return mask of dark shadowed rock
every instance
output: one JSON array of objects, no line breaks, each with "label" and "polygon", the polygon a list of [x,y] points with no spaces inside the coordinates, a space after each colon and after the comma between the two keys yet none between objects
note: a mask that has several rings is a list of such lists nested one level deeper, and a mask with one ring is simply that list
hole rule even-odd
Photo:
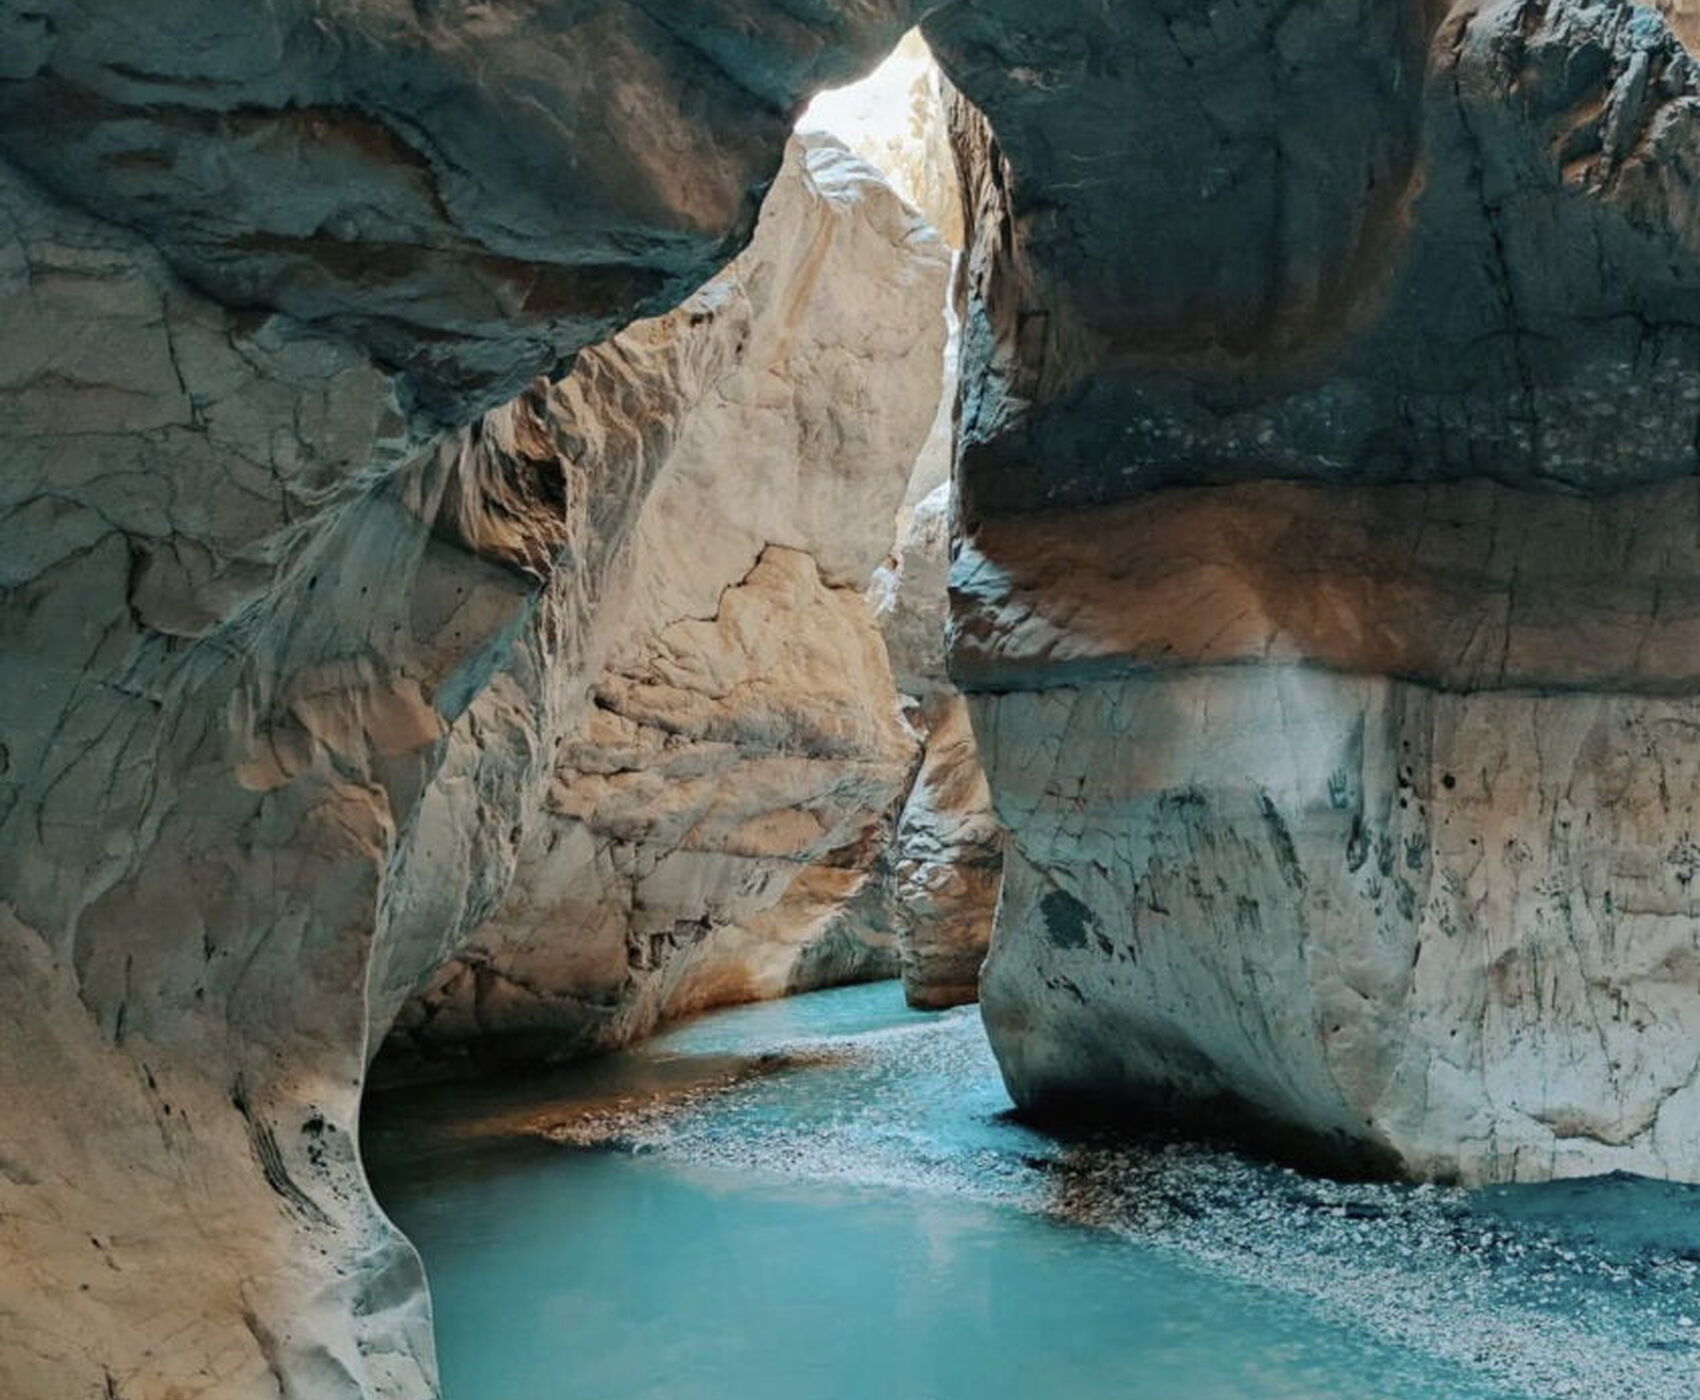
[{"label": "dark shadowed rock", "polygon": [[724,264],[747,237],[799,105],[813,91],[872,65],[914,21],[914,0],[787,4],[771,0],[612,0],[542,5],[212,0],[50,0],[0,11],[0,150],[70,202],[144,232],[188,281],[228,305],[276,310],[353,337],[401,375],[407,397],[436,416],[462,421],[635,318],[669,309]]},{"label": "dark shadowed rock", "polygon": [[1700,357],[1700,259],[1684,172],[1700,157],[1700,70],[1654,11],[1619,2],[1429,7],[1411,0],[1367,0],[1324,10],[1255,4],[1212,22],[1156,4],[1098,7],[980,4],[944,10],[928,30],[957,83],[978,101],[996,134],[965,110],[958,130],[977,198],[964,417],[964,494],[969,517],[1118,500],[1168,484],[1277,477],[1361,482],[1489,476],[1509,484],[1603,490],[1691,471],[1697,411],[1688,377]]}]

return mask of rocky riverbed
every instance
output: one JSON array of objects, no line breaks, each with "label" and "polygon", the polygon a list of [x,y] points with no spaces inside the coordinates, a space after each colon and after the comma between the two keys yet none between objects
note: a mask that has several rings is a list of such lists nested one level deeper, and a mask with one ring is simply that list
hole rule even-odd
[{"label": "rocky riverbed", "polygon": [[[521,1154],[546,1174],[531,1205],[579,1190],[580,1174],[620,1161],[765,1197],[890,1202],[926,1201],[1077,1228],[1131,1267],[1159,1270],[1165,1287],[1233,1301],[1232,1350],[1296,1348],[1315,1395],[1363,1400],[1413,1396],[1689,1400],[1700,1365],[1700,1191],[1623,1177],[1482,1191],[1316,1179],[1200,1142],[1060,1140],[1015,1120],[973,1010],[924,1015],[907,1011],[889,983],[708,1016],[639,1049],[488,1094],[450,1087],[380,1101],[369,1118],[368,1139],[381,1194],[437,1271],[443,1163]],[[455,1396],[455,1298],[499,1244],[462,1235],[441,1261],[455,1280],[437,1299],[450,1395]],[[1227,1396],[1287,1395],[1268,1373]],[[701,1298],[665,1314],[678,1322],[715,1305]],[[1354,1365],[1386,1368],[1351,1382],[1337,1373]],[[579,1247],[564,1237],[556,1257]],[[1363,1348],[1342,1361],[1338,1346]]]}]

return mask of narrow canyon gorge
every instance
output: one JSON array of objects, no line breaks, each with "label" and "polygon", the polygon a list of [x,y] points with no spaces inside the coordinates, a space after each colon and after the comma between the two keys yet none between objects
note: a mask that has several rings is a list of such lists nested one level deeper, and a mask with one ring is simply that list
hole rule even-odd
[{"label": "narrow canyon gorge", "polygon": [[[1278,1278],[1374,1244],[1316,1244],[1348,1217],[1414,1259],[1440,1238],[1532,1238],[1547,1202],[1629,1181],[1680,1234],[1700,1161],[1700,21],[1684,0],[1332,0],[1329,4],[955,0],[0,0],[0,1400],[461,1400],[442,1387],[427,1265],[401,1225],[436,1231],[410,1169],[498,1130],[570,1154],[655,1155],[749,1178],[860,1171],[858,1190],[958,1192],[1107,1229],[1106,1191],[1138,1205],[1113,1228],[1179,1253],[1149,1287],[1234,1312],[1187,1268],[1307,1299],[1387,1352],[1334,1340],[1311,1391],[1211,1380],[1222,1400],[1374,1400],[1352,1376],[1433,1352],[1398,1393],[1451,1400],[1679,1400],[1700,1365],[1693,1259],[1661,1236],[1598,1277],[1648,1288],[1672,1342],[1552,1333],[1558,1312],[1618,1313],[1612,1292],[1465,1317],[1418,1279],[1357,1283],[1433,1321],[1420,1347],[1387,1309]],[[1244,1304],[1247,1368],[1308,1321]],[[1502,1358],[1460,1352],[1444,1334],[1503,1324]],[[1303,1237],[1257,1226],[1272,1200],[1318,1224]],[[1063,1298],[1094,1291],[1051,1261],[1028,1270]],[[1078,1394],[1123,1393],[1114,1346]],[[870,1227],[889,1256],[926,1223]]]}]

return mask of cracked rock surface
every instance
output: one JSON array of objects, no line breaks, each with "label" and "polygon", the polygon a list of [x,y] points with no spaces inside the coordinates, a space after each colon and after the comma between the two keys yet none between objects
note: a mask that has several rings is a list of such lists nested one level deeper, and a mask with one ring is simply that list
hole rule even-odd
[{"label": "cracked rock surface", "polygon": [[1618,1169],[1700,1179],[1700,1056],[1694,1036],[1700,917],[1691,868],[1697,679],[1692,666],[1700,364],[1691,169],[1700,150],[1700,68],[1683,43],[1688,9],[1593,0],[1440,5],[1371,0],[1321,10],[1268,3],[1194,17],[1160,5],[1022,7],[996,0],[939,11],[928,31],[951,78],[980,105],[955,115],[971,213],[959,467],[963,528],[953,571],[952,672],[967,691],[998,814],[1011,833],[1004,897],[982,987],[986,1021],[1012,1093],[1030,1109],[1234,1123],[1290,1157],[1437,1179],[1534,1180]]},{"label": "cracked rock surface", "polygon": [[[710,340],[717,373],[696,397],[672,406],[667,396],[627,405],[636,419],[674,412],[671,451],[632,535],[619,608],[606,614],[617,634],[584,706],[538,706],[522,725],[535,791],[516,789],[503,806],[500,748],[478,747],[469,776],[482,805],[438,824],[443,831],[517,832],[500,861],[515,870],[512,886],[465,946],[402,1011],[391,1064],[415,1056],[550,1059],[626,1043],[666,1018],[709,1006],[897,972],[897,947],[883,914],[889,839],[917,754],[862,586],[892,545],[893,522],[941,400],[948,249],[866,166],[826,139],[796,145],[750,250],[671,318],[682,336]],[[499,685],[467,717],[475,733],[486,709],[506,704]]]},{"label": "cracked rock surface", "polygon": [[400,370],[406,398],[457,422],[513,396],[531,377],[639,316],[668,311],[723,265],[746,240],[798,108],[810,93],[874,65],[927,6],[904,0],[798,5],[772,0],[599,0],[562,6],[282,0],[43,0],[0,7],[0,151],[74,204],[142,231],[186,278],[225,304],[275,310],[345,333]]},{"label": "cracked rock surface", "polygon": [[975,1001],[1001,882],[1003,834],[995,815],[964,698],[946,675],[946,583],[950,564],[951,486],[943,479],[911,510],[897,556],[877,577],[873,591],[879,623],[902,691],[912,701],[912,720],[923,737],[924,753],[895,832],[896,879],[889,908],[897,926],[906,996],[912,1006],[938,1010]]},{"label": "cracked rock surface", "polygon": [[[553,777],[543,736],[566,735],[628,612],[626,558],[650,486],[674,459],[694,406],[731,385],[763,326],[799,341],[821,406],[851,395],[879,347],[798,329],[836,261],[880,251],[896,312],[868,333],[932,348],[892,367],[920,400],[907,452],[902,418],[802,416],[808,441],[890,469],[892,512],[936,402],[945,253],[868,171],[829,147],[794,155],[787,260],[741,267],[675,313],[580,354],[573,369],[450,433],[405,410],[412,398],[355,345],[289,315],[225,307],[194,290],[138,235],[80,213],[24,174],[0,167],[0,419],[5,429],[0,694],[0,1011],[0,1113],[31,1128],[0,1149],[0,1391],[9,1396],[419,1397],[435,1390],[428,1306],[417,1258],[371,1201],[353,1137],[367,1056],[401,1003],[502,902],[528,815]],[[831,491],[803,501],[793,537],[760,510],[725,502],[749,527],[747,597],[844,620],[852,570],[890,545],[841,531],[813,557],[802,548]],[[838,752],[908,771],[902,724],[828,709],[809,718]],[[652,676],[626,665],[636,714],[654,702],[651,679],[691,697],[686,667]],[[791,397],[772,355],[745,385],[752,404]],[[687,565],[676,591],[702,588],[712,619],[723,581]],[[819,904],[829,922],[844,865],[822,855]],[[793,475],[750,483],[789,501],[801,458],[771,443]],[[723,728],[794,720],[757,703],[720,720]],[[884,660],[865,610],[862,629],[872,693]],[[834,792],[821,808],[840,817],[861,798]],[[817,939],[823,966],[842,951]]]}]

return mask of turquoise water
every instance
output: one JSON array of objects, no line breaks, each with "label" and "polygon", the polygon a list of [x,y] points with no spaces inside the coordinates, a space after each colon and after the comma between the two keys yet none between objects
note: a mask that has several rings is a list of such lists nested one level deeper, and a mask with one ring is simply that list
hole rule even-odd
[{"label": "turquoise water", "polygon": [[[1431,1359],[1330,1322],[1305,1302],[1192,1267],[1117,1234],[1067,1223],[1019,1202],[1054,1147],[1000,1116],[1006,1102],[969,1012],[933,1019],[907,1012],[892,985],[829,993],[708,1017],[643,1048],[503,1090],[448,1088],[388,1097],[368,1111],[366,1152],[382,1201],[421,1250],[432,1282],[446,1400],[1109,1400],[1502,1400],[1508,1393]],[[827,1052],[821,1062],[774,1058],[799,1046]],[[835,1181],[820,1166],[828,1155],[842,1168]]]}]

